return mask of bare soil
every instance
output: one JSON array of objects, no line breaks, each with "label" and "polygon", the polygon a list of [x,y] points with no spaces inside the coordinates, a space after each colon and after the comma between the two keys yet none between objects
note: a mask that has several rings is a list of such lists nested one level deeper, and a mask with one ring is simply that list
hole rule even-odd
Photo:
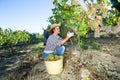
[{"label": "bare soil", "polygon": [[[120,38],[110,37],[105,38],[97,39],[92,38],[90,39],[96,43],[96,44],[100,46],[101,49],[99,50],[92,49],[91,45],[87,50],[81,49],[78,45],[72,44],[70,44],[66,45],[66,51],[64,57],[64,67],[62,73],[57,75],[51,75],[47,73],[46,67],[44,61],[42,57],[42,52],[43,48],[37,47],[37,49],[34,47],[38,44],[35,45],[25,46],[18,50],[16,54],[12,55],[12,54],[10,55],[8,50],[3,50],[5,49],[0,50],[0,79],[3,80],[7,80],[5,79],[12,80],[53,80],[120,80]],[[30,57],[29,56],[28,58],[29,54],[34,53],[34,51],[38,51],[35,53],[39,53],[39,55]]]}]

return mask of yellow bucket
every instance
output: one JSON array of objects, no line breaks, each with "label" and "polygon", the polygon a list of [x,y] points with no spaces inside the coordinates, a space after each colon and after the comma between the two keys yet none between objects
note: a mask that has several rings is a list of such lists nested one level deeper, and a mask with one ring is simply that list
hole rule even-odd
[{"label": "yellow bucket", "polygon": [[59,60],[53,61],[45,61],[46,68],[48,73],[52,75],[55,75],[61,73],[63,69],[63,58],[62,56]]}]

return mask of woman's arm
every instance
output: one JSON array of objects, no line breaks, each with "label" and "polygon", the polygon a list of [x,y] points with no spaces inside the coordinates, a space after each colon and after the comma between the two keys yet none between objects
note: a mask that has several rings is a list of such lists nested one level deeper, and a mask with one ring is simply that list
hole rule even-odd
[{"label": "woman's arm", "polygon": [[70,37],[67,36],[66,38],[61,41],[61,43],[62,45],[66,43],[69,39]]},{"label": "woman's arm", "polygon": [[61,43],[62,45],[68,41],[73,35],[74,37],[74,32],[68,32],[67,35],[67,37],[61,41]]}]

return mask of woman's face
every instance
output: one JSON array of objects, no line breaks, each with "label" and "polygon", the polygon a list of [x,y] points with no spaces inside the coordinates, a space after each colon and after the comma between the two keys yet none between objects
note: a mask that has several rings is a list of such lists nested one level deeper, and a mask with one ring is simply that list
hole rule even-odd
[{"label": "woman's face", "polygon": [[60,29],[61,28],[57,27],[54,29],[54,33],[59,34],[60,33]]}]

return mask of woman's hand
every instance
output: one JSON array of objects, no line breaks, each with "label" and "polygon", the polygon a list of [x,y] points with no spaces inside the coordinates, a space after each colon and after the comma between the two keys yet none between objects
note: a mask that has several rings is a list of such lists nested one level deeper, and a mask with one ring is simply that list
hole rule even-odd
[{"label": "woman's hand", "polygon": [[74,36],[74,32],[69,32],[68,30],[67,35],[70,39],[72,36]]}]

